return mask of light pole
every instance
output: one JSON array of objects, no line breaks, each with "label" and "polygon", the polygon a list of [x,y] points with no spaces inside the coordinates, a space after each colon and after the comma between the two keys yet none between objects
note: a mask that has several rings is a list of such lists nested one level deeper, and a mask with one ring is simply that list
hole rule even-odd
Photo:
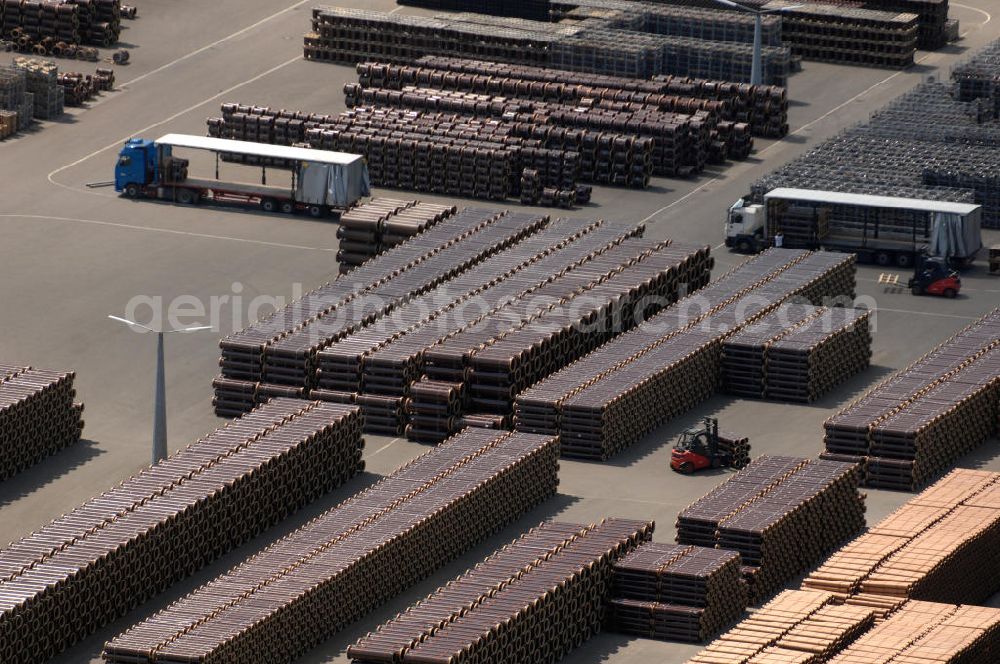
[{"label": "light pole", "polygon": [[729,0],[713,0],[718,3],[753,14],[755,19],[752,63],[750,84],[755,85],[763,84],[762,49],[762,19],[764,15],[784,12],[800,8],[804,5],[795,5],[771,9],[753,9]]},{"label": "light pole", "polygon": [[[154,397],[154,413],[152,451],[152,463],[155,464],[167,457],[166,411],[165,396],[164,338],[165,331],[156,330],[131,320],[109,314],[109,318],[133,327],[137,327],[157,335],[157,362]],[[188,333],[208,329],[212,326],[198,326],[186,328],[167,330],[166,333]]]}]

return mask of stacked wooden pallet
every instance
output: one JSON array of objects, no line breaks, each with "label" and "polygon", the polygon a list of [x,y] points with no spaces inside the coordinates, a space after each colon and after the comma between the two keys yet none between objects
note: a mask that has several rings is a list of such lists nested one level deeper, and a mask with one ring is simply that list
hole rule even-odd
[{"label": "stacked wooden pallet", "polygon": [[[221,340],[221,375],[215,382],[215,406],[217,414],[224,416],[239,415],[270,396],[304,396],[304,390],[312,386],[315,353],[339,338],[383,316],[401,303],[438,285],[444,281],[468,270],[491,255],[524,239],[548,222],[544,217],[468,208],[397,247],[377,256],[351,272],[305,295],[303,299]],[[281,352],[277,345],[282,343],[287,352]]]},{"label": "stacked wooden pallet", "polygon": [[600,629],[603,613],[601,603],[610,589],[613,563],[651,537],[653,523],[610,518],[595,525],[543,523],[466,573],[349,647],[348,654],[356,664],[408,661],[496,664],[528,661],[543,664],[557,661]]},{"label": "stacked wooden pallet", "polygon": [[789,457],[762,456],[717,488],[679,513],[677,542],[681,544],[718,547],[739,552],[753,603],[763,600],[789,579],[809,568],[835,547],[864,528],[864,503],[858,488],[858,473],[855,465],[828,461],[813,461]]},{"label": "stacked wooden pallet", "polygon": [[603,460],[625,448],[653,429],[712,395],[721,383],[721,341],[796,295],[818,302],[825,296],[845,295],[854,291],[853,257],[788,250],[773,250],[749,261],[701,291],[691,300],[683,300],[650,319],[647,324],[610,342],[520,394],[515,405],[517,427],[526,431],[559,433],[564,455]]},{"label": "stacked wooden pallet", "polygon": [[803,582],[803,587],[835,592],[840,598],[889,610],[901,600],[910,598],[944,602],[977,602],[987,598],[1000,589],[1000,473],[960,469],[952,472],[913,498],[896,511],[836,552]]},{"label": "stacked wooden pallet", "polygon": [[33,117],[37,119],[50,119],[58,117],[64,113],[65,99],[65,89],[60,85],[58,75],[58,67],[54,62],[18,56],[14,60],[13,66],[26,72],[26,90],[33,95],[32,99],[34,104]]},{"label": "stacked wooden pallet", "polygon": [[694,546],[681,546],[647,543],[614,564],[614,579],[609,606],[608,625],[615,631],[671,641],[702,642],[718,633],[741,615],[747,603],[747,587],[741,575],[739,554],[735,552]]},{"label": "stacked wooden pallet", "polygon": [[871,338],[870,312],[839,307],[831,308],[806,305],[785,305],[753,325],[726,340],[723,345],[723,373],[725,389],[729,394],[780,401],[807,403],[814,401],[838,384],[868,367],[871,355]]},{"label": "stacked wooden pallet", "polygon": [[1000,312],[999,308],[980,319],[908,367],[873,388],[869,392],[826,422],[824,458],[865,462],[867,466],[867,484],[875,487],[910,490],[923,486],[948,467],[962,454],[980,444],[997,430],[998,387],[1000,383]]},{"label": "stacked wooden pallet", "polygon": [[106,643],[103,657],[114,664],[191,661],[213,664],[221,661],[289,662],[506,524],[557,491],[558,442],[556,438],[472,428],[404,466],[369,489],[362,491],[208,584]]},{"label": "stacked wooden pallet", "polygon": [[92,632],[285,517],[289,513],[346,481],[363,467],[360,411],[354,407],[276,399],[245,417],[222,428],[0,551],[0,594],[5,598],[0,620],[0,648],[5,664],[16,664],[42,661]]},{"label": "stacked wooden pallet", "polygon": [[73,386],[75,374],[71,372],[65,373],[13,365],[0,365],[0,480],[7,478],[52,454],[79,441],[84,424],[81,418],[84,405],[73,403],[76,393]]},{"label": "stacked wooden pallet", "polygon": [[[688,664],[816,664],[827,661],[872,626],[875,618],[875,612],[865,607],[835,605],[835,596],[829,593],[805,590],[786,590],[714,641],[706,648],[690,660]],[[863,660],[868,664],[875,660]]]},{"label": "stacked wooden pallet", "polygon": [[383,198],[374,198],[340,215],[337,237],[340,241],[337,258],[341,273],[345,273],[373,257],[404,242],[410,238],[457,213],[457,207],[426,203],[413,200],[402,200]]}]

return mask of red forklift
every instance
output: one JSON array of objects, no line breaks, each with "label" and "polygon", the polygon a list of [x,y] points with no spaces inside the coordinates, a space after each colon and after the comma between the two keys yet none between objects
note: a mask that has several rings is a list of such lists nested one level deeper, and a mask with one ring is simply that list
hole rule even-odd
[{"label": "red forklift", "polygon": [[717,418],[705,418],[702,428],[683,431],[672,451],[670,464],[673,471],[683,474],[690,474],[708,468],[732,467],[739,470],[749,463],[750,444],[746,437],[740,437],[729,434],[720,434]]},{"label": "red forklift", "polygon": [[914,295],[933,295],[942,296],[950,299],[957,296],[961,288],[961,281],[957,272],[948,267],[946,260],[940,257],[934,257],[921,254],[916,261],[914,277],[909,280],[908,285]]}]

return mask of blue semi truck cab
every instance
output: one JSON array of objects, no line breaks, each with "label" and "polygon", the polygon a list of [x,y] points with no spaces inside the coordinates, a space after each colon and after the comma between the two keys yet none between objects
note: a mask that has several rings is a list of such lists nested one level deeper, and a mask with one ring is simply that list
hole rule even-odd
[{"label": "blue semi truck cab", "polygon": [[115,171],[115,190],[134,198],[142,194],[148,186],[157,184],[159,177],[159,159],[157,143],[149,140],[137,138],[133,138],[128,140],[120,151]]},{"label": "blue semi truck cab", "polygon": [[[366,161],[359,155],[217,138],[169,134],[155,141],[139,138],[128,139],[120,151],[115,168],[115,190],[130,198],[154,198],[189,205],[205,202],[255,205],[267,212],[293,213],[301,210],[317,218],[332,211],[348,209],[371,192]],[[201,179],[188,176],[188,160],[173,157],[174,147],[211,152],[215,158],[216,179]],[[230,162],[261,164],[261,183],[219,181],[219,162]],[[267,168],[276,168],[291,172],[291,186],[271,186],[266,184]]]}]

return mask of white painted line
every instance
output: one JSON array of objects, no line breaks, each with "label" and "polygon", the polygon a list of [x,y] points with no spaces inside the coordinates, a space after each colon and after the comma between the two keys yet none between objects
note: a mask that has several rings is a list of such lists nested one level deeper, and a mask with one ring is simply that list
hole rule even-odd
[{"label": "white painted line", "polygon": [[50,172],[47,177],[50,183],[77,193],[81,192],[104,196],[100,193],[87,191],[55,181],[53,177],[65,170],[72,168],[104,152],[121,146],[128,138],[145,133],[152,129],[156,128],[230,93],[244,86],[257,81],[301,59],[299,55],[285,62],[242,82],[236,84],[212,96],[175,113],[168,117],[131,133],[127,136],[121,138],[116,141],[94,151],[75,161],[60,167]]},{"label": "white painted line", "polygon": [[185,61],[228,41],[247,33],[305,4],[309,4],[311,0],[301,0],[255,23],[211,43],[190,52],[142,75],[121,84],[120,87],[125,88]]},{"label": "white painted line", "polygon": [[77,218],[27,214],[0,214],[0,218],[18,218],[77,223],[105,226],[119,228],[202,238],[207,239],[228,241],[274,247],[335,253],[336,249],[289,244],[242,238],[199,233],[154,227],[150,227],[114,222]]},{"label": "white painted line", "polygon": [[[978,8],[955,2],[951,2],[950,5],[955,7],[959,7],[982,14],[986,17],[986,20],[980,24],[977,24],[981,27],[987,24],[991,21],[992,17],[989,13],[979,8]],[[969,33],[967,32],[962,34],[963,36]]]},{"label": "white painted line", "polygon": [[371,454],[367,456],[371,457],[377,455],[403,439],[401,438],[396,438],[391,441],[377,450]]},{"label": "white painted line", "polygon": [[886,312],[899,313],[911,315],[919,315],[935,317],[951,318],[974,321],[982,317],[980,316],[965,316],[959,315],[925,311],[919,311],[900,309],[877,307],[875,310],[876,313],[885,311]]}]

